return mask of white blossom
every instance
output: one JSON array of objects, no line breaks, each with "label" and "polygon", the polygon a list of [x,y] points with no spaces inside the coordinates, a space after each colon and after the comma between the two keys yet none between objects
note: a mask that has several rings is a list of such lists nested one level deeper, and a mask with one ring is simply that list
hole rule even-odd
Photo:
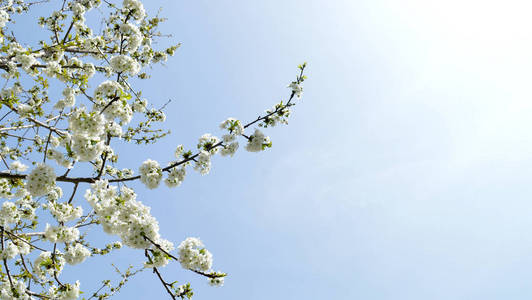
[{"label": "white blossom", "polygon": [[263,150],[267,147],[271,147],[271,142],[269,138],[270,137],[265,136],[260,130],[256,129],[253,135],[250,136],[248,142],[246,146],[246,150],[250,152],[258,152]]},{"label": "white blossom", "polygon": [[61,198],[63,196],[63,192],[61,188],[58,186],[56,186],[50,190],[47,194],[46,197],[49,202],[54,202]]},{"label": "white blossom", "polygon": [[119,83],[115,81],[109,81],[109,80],[101,83],[95,90],[94,94],[94,98],[99,101],[111,99],[115,97],[120,96],[123,90]]},{"label": "white blossom", "polygon": [[3,9],[0,9],[0,27],[5,27],[7,22],[9,21],[9,16],[7,12]]},{"label": "white blossom", "polygon": [[78,239],[80,235],[80,233],[78,229],[74,227],[58,226],[51,226],[50,224],[46,224],[45,233],[44,235],[46,239],[53,243],[61,242],[66,243],[72,242]]},{"label": "white blossom", "polygon": [[210,153],[204,150],[201,150],[196,159],[196,163],[194,167],[196,171],[200,172],[201,175],[205,175],[209,173],[210,172],[211,164],[211,157]]},{"label": "white blossom", "polygon": [[131,75],[135,75],[140,71],[140,67],[139,63],[129,56],[123,55],[118,55],[111,58],[110,61],[111,68],[112,68],[114,72],[118,73],[122,73],[126,72],[130,74]]},{"label": "white blossom", "polygon": [[139,169],[140,176],[140,181],[146,185],[149,189],[153,189],[158,187],[160,183],[162,176],[162,170],[160,167],[158,162],[150,159],[148,159],[143,163]]},{"label": "white blossom", "polygon": [[86,247],[79,243],[78,243],[74,246],[69,246],[66,251],[64,256],[67,263],[71,265],[75,265],[83,262],[87,257],[91,256],[91,253]]},{"label": "white blossom", "polygon": [[18,255],[19,254],[19,250],[17,246],[10,241],[9,241],[5,243],[4,248],[1,252],[0,257],[3,259],[12,259]]},{"label": "white blossom", "polygon": [[38,64],[38,62],[33,54],[26,54],[20,53],[15,56],[15,60],[20,63],[22,68],[27,72],[30,72],[33,65]]},{"label": "white blossom", "polygon": [[63,286],[59,287],[54,286],[50,287],[49,292],[52,295],[54,295],[54,299],[57,300],[74,300],[79,299],[80,293],[80,284],[77,280],[75,284],[64,284]]},{"label": "white blossom", "polygon": [[3,178],[1,179],[0,180],[0,197],[7,198],[12,198],[13,196],[12,188],[13,188],[11,183],[8,179],[4,178]]},{"label": "white blossom", "polygon": [[239,120],[238,120],[234,118],[228,118],[220,124],[220,128],[223,129],[228,130],[231,135],[235,135],[238,136],[244,134],[244,127]]},{"label": "white blossom", "polygon": [[132,15],[136,20],[140,20],[144,18],[145,16],[145,11],[143,5],[140,1],[136,0],[124,0],[123,3],[123,7],[132,13]]},{"label": "white blossom", "polygon": [[212,286],[223,286],[224,282],[224,277],[217,277],[213,278],[210,278],[209,280],[209,284]]},{"label": "white blossom", "polygon": [[54,106],[54,108],[59,109],[63,109],[67,107],[71,107],[75,105],[75,95],[77,92],[77,90],[73,88],[69,87],[68,87],[64,89],[62,95],[63,93],[64,98],[58,101]]},{"label": "white blossom", "polygon": [[19,161],[13,161],[10,165],[10,169],[19,172],[23,172],[27,170],[28,166],[23,164]]},{"label": "white blossom", "polygon": [[26,255],[30,253],[30,246],[25,242],[24,242],[20,240],[24,238],[20,238],[12,241],[8,241],[4,243],[4,248],[0,253],[0,258],[3,259],[11,259],[15,258],[18,254]]},{"label": "white blossom", "polygon": [[[47,276],[53,276],[54,272],[56,272],[56,274],[60,274],[65,264],[65,260],[62,253],[58,249],[55,253],[55,256],[52,260],[52,253],[48,251],[44,251],[40,253],[40,254],[35,260],[33,264],[33,271],[41,280],[45,280]],[[55,268],[53,267],[55,260]]]},{"label": "white blossom", "polygon": [[201,136],[198,143],[197,148],[203,150],[207,151],[211,154],[215,154],[218,150],[218,148],[213,146],[218,145],[219,140],[217,137],[207,133]]},{"label": "white blossom", "polygon": [[81,206],[74,207],[71,203],[59,203],[54,201],[50,201],[46,206],[46,207],[58,222],[64,223],[70,221],[75,220],[81,217],[83,213],[83,210]]},{"label": "white blossom", "polygon": [[205,272],[210,270],[212,266],[212,254],[206,249],[204,247],[203,243],[197,238],[189,237],[182,242],[178,247],[179,255],[179,261],[182,267],[186,269],[201,271]]},{"label": "white blossom", "polygon": [[223,156],[233,156],[236,152],[239,147],[239,143],[238,142],[234,142],[227,145],[224,145],[224,147],[221,151],[220,154]]},{"label": "white blossom", "polygon": [[169,187],[176,187],[180,185],[184,180],[186,175],[186,170],[184,166],[179,168],[175,167],[171,169],[169,173],[167,178],[165,180],[165,184]]},{"label": "white blossom", "polygon": [[115,186],[110,186],[107,180],[100,180],[91,185],[91,189],[86,191],[85,197],[94,210],[105,231],[109,234],[115,234],[120,236],[124,244],[132,248],[143,249],[149,248],[152,244],[147,240],[157,241],[160,239],[158,222],[150,213],[150,208],[137,201],[134,191],[126,187],[122,187],[119,195]]},{"label": "white blossom", "polygon": [[[144,266],[148,268],[158,267],[162,267],[168,264],[169,260],[169,258],[166,253],[168,253],[174,250],[174,245],[170,241],[162,239],[160,239],[157,243],[158,247],[154,246],[152,247],[151,256],[151,260],[145,263]],[[165,251],[160,251],[162,250],[158,248],[160,247]]]},{"label": "white blossom", "polygon": [[82,135],[86,135],[89,137],[100,137],[104,131],[105,119],[103,115],[96,111],[88,112],[87,113],[85,108],[81,108],[75,110],[71,115],[69,119],[69,129],[75,134]]},{"label": "white blossom", "polygon": [[18,280],[11,278],[12,286],[8,279],[3,280],[0,284],[0,299],[5,300],[24,300],[33,299],[26,293],[27,287],[23,280]]},{"label": "white blossom", "polygon": [[120,32],[127,40],[127,45],[124,49],[129,52],[133,52],[137,50],[141,44],[143,39],[143,37],[138,27],[133,24],[129,23],[125,23],[120,25]]},{"label": "white blossom", "polygon": [[297,98],[301,98],[303,92],[303,88],[300,83],[295,82],[293,82],[289,85],[288,86],[297,97]]},{"label": "white blossom", "polygon": [[179,159],[184,152],[184,148],[183,145],[178,145],[176,148],[175,152],[174,150],[174,156]]},{"label": "white blossom", "polygon": [[76,155],[78,160],[83,161],[91,161],[98,157],[104,151],[105,147],[104,141],[100,140],[100,138],[92,137],[82,134],[77,134],[73,136],[72,143],[73,141],[72,150]]},{"label": "white blossom", "polygon": [[41,163],[39,163],[31,172],[27,177],[27,181],[26,188],[34,198],[35,197],[45,195],[49,191],[55,186],[55,180],[56,176],[54,170],[51,166]]},{"label": "white blossom", "polygon": [[110,101],[110,105],[105,105],[104,107],[105,109],[104,114],[107,120],[114,120],[115,118],[119,118],[121,122],[128,124],[131,120],[133,115],[133,111],[131,107],[125,99],[118,99],[111,102]]},{"label": "white blossom", "polygon": [[48,61],[46,65],[46,68],[43,69],[43,71],[47,76],[51,77],[55,77],[61,74],[62,67],[61,66],[57,61],[53,60],[49,61]]},{"label": "white blossom", "polygon": [[146,111],[147,104],[147,100],[145,99],[135,99],[134,103],[133,101],[132,110],[135,112],[142,112]]},{"label": "white blossom", "polygon": [[117,123],[113,121],[110,121],[105,124],[105,132],[111,136],[117,137],[121,137],[122,135],[122,127]]},{"label": "white blossom", "polygon": [[32,112],[33,111],[33,107],[30,105],[28,105],[23,103],[19,103],[17,104],[17,108],[16,110],[18,114],[22,116],[26,116]]}]

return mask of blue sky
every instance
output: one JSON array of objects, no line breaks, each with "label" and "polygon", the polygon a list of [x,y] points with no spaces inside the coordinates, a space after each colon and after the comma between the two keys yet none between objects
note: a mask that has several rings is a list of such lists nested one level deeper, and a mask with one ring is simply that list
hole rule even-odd
[{"label": "blue sky", "polygon": [[[295,76],[297,63],[309,62],[304,98],[295,108],[289,125],[268,130],[274,148],[259,154],[240,151],[233,158],[214,158],[211,175],[191,174],[178,189],[147,190],[139,186],[139,197],[159,220],[163,236],[178,243],[188,236],[199,236],[214,255],[215,268],[230,273],[223,288],[211,288],[203,279],[172,264],[162,270],[167,278],[192,283],[196,294],[194,299],[395,299],[529,299],[532,295],[531,181],[532,177],[532,101],[532,23],[528,1],[422,0],[391,1],[381,0],[333,0],[197,1],[146,1],[147,10],[153,14],[160,6],[168,19],[161,31],[173,34],[171,41],[184,43],[165,67],[154,67],[152,79],[137,85],[152,102],[162,104],[171,98],[166,125],[174,133],[156,145],[128,151],[121,158],[136,166],[149,157],[166,163],[178,143],[191,147],[204,132],[219,134],[217,125],[228,116],[249,120],[289,94],[286,86]],[[142,252],[121,250],[108,258],[96,258],[64,275],[83,279],[83,288],[98,286],[84,279],[98,274],[112,275],[111,259],[120,267],[142,261]],[[166,294],[154,275],[146,271],[133,279],[115,299],[162,299]]]}]

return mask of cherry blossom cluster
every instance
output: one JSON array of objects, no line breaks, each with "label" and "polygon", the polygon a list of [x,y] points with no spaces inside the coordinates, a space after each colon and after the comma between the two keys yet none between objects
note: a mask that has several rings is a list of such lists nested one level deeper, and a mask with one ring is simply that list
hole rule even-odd
[{"label": "cherry blossom cluster", "polygon": [[187,269],[203,271],[205,272],[210,270],[213,262],[212,258],[212,254],[206,249],[204,247],[203,243],[197,238],[189,237],[180,244],[178,248],[179,252],[179,260],[183,268]]},{"label": "cherry blossom cluster", "polygon": [[31,172],[28,176],[27,180],[26,187],[29,193],[34,197],[45,195],[49,191],[55,186],[55,179],[56,177],[54,169],[50,166],[45,164],[38,164]]}]

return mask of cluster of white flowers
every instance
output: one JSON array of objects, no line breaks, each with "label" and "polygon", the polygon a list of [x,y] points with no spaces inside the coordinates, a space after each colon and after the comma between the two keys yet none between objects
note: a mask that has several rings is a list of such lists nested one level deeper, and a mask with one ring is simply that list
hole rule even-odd
[{"label": "cluster of white flowers", "polygon": [[31,72],[31,67],[36,64],[38,64],[38,62],[33,54],[28,54],[20,53],[15,56],[15,60],[19,63],[20,63],[22,68],[27,72]]},{"label": "cluster of white flowers", "polygon": [[126,123],[126,124],[130,122],[132,118],[133,114],[132,108],[131,107],[127,102],[125,99],[120,99],[118,100],[112,101],[112,103],[108,106],[107,107],[104,112],[105,117],[109,120],[114,120],[115,118],[119,118],[121,122]]},{"label": "cluster of white flowers", "polygon": [[198,143],[197,148],[201,150],[206,151],[211,154],[213,154],[217,153],[218,149],[218,147],[214,147],[219,143],[220,140],[216,137],[208,133],[201,136]]},{"label": "cluster of white flowers", "polygon": [[122,127],[117,123],[113,121],[107,121],[105,125],[105,132],[111,136],[117,137],[121,137],[122,135]]},{"label": "cluster of white flowers", "polygon": [[140,64],[135,60],[129,56],[123,55],[119,55],[112,57],[110,60],[110,65],[114,72],[119,73],[124,73],[126,72],[133,76],[137,74],[140,70]]},{"label": "cluster of white flowers", "polygon": [[23,172],[27,170],[28,166],[23,164],[19,161],[13,161],[10,165],[10,169],[14,171],[21,172]]},{"label": "cluster of white flowers", "polygon": [[209,283],[212,286],[223,286],[224,282],[224,278],[226,277],[217,277],[213,278],[210,278]]},{"label": "cluster of white flowers", "polygon": [[10,241],[8,241],[4,247],[4,249],[0,251],[0,257],[3,259],[13,259],[17,254],[18,256],[18,247]]},{"label": "cluster of white flowers", "polygon": [[8,199],[13,197],[12,188],[13,188],[11,182],[7,179],[3,179],[0,179],[0,197],[4,198],[8,198]]},{"label": "cluster of white flowers", "polygon": [[[71,204],[67,203],[59,203],[54,201],[42,206],[47,208],[57,221],[62,223],[74,220],[79,218],[83,215],[83,210],[81,206],[75,207]],[[58,199],[53,199],[56,200]]]},{"label": "cluster of white flowers", "polygon": [[256,129],[253,135],[250,136],[248,142],[246,146],[246,150],[250,152],[258,152],[263,150],[267,147],[271,147],[271,142],[269,137],[265,136],[260,130]]},{"label": "cluster of white flowers", "polygon": [[[46,196],[47,200],[50,202],[54,202],[58,200],[63,196],[63,192],[61,188],[58,186],[56,186],[48,192]],[[46,204],[43,204],[43,208],[47,206]]]},{"label": "cluster of white flowers", "polygon": [[7,300],[26,300],[33,299],[26,293],[27,287],[23,280],[19,280],[11,279],[12,285],[9,281],[4,279],[0,284],[0,299]]},{"label": "cluster of white flowers", "polygon": [[147,104],[147,100],[145,99],[140,99],[136,98],[132,105],[132,110],[135,112],[142,112],[146,111]]},{"label": "cluster of white flowers", "polygon": [[89,114],[83,106],[82,108],[76,109],[71,115],[69,119],[69,128],[73,133],[75,135],[86,135],[92,137],[99,137],[103,133],[104,129],[105,118],[97,111],[89,112]]},{"label": "cluster of white flowers", "polygon": [[81,3],[77,2],[71,2],[70,5],[72,11],[75,17],[79,18],[83,18],[83,14],[86,12],[86,8]]},{"label": "cluster of white flowers", "polygon": [[124,14],[130,14],[137,20],[142,20],[145,16],[145,10],[142,3],[140,1],[136,0],[124,0],[123,2],[123,6],[128,12]]},{"label": "cluster of white flowers", "polygon": [[175,158],[178,158],[179,159],[184,152],[184,146],[182,145],[178,145],[175,150],[174,153]]},{"label": "cluster of white flowers", "polygon": [[240,120],[238,120],[234,118],[228,118],[220,124],[220,129],[225,130],[223,129],[228,130],[231,135],[238,136],[244,134],[244,127],[241,123]]},{"label": "cluster of white flowers", "polygon": [[99,156],[106,148],[104,142],[100,138],[92,137],[85,135],[80,134],[72,136],[72,149],[77,156],[78,161],[89,161],[93,160]]},{"label": "cluster of white flowers", "polygon": [[102,36],[95,36],[91,37],[88,37],[84,40],[82,45],[85,50],[94,51],[99,52],[99,49],[102,49],[105,45],[105,41]]},{"label": "cluster of white flowers", "polygon": [[150,46],[146,45],[144,45],[141,49],[140,53],[140,57],[138,57],[139,62],[144,66],[149,64],[152,62],[154,62],[154,52]]},{"label": "cluster of white flowers", "polygon": [[229,132],[228,134],[224,134],[222,137],[223,142],[225,143],[223,148],[221,151],[221,156],[233,156],[239,148],[239,144],[236,140],[237,137],[244,134],[244,127],[239,120],[232,118],[228,118],[220,124],[220,128],[224,130],[228,130]]},{"label": "cluster of white flowers", "polygon": [[103,82],[96,88],[94,92],[94,96],[95,100],[100,101],[107,101],[108,99],[112,99],[118,96],[120,96],[123,91],[123,90],[119,83],[115,81],[112,81],[108,80]]},{"label": "cluster of white flowers", "polygon": [[75,241],[79,239],[80,233],[78,229],[74,227],[60,226],[51,226],[50,224],[46,224],[45,232],[44,237],[49,241],[53,243],[61,242],[65,243],[69,243]]},{"label": "cluster of white flowers", "polygon": [[75,100],[76,102],[75,96],[78,91],[77,89],[69,87],[68,87],[64,89],[62,93],[64,97],[64,99],[59,100],[54,106],[54,108],[59,109],[63,109],[67,107],[71,107],[75,105]]},{"label": "cluster of white flowers", "polygon": [[206,248],[205,250],[203,243],[197,238],[190,237],[181,242],[178,248],[179,254],[179,260],[183,268],[188,269],[206,272],[210,270],[213,262],[212,255]]},{"label": "cluster of white flowers", "polygon": [[153,189],[158,187],[162,178],[162,170],[158,162],[150,159],[148,159],[141,165],[139,169],[140,176],[140,181],[146,185],[149,189]]},{"label": "cluster of white flowers", "polygon": [[55,181],[56,177],[54,169],[50,166],[46,164],[39,163],[31,172],[27,177],[27,181],[26,188],[30,193],[34,197],[45,195],[47,193],[55,186]]},{"label": "cluster of white flowers", "polygon": [[15,204],[16,203],[8,202],[10,201],[6,201],[2,203],[2,207],[0,210],[0,222],[2,226],[7,227],[10,225],[8,224],[14,224],[20,221],[21,217],[22,217],[20,212]]},{"label": "cluster of white flowers", "polygon": [[[33,199],[31,195],[27,190],[23,188],[19,188],[15,193],[14,198],[19,198],[14,202],[18,207],[18,212],[12,212],[12,216],[18,218],[30,220],[35,220],[36,218],[35,214],[35,210],[38,205]],[[4,214],[1,211],[0,214]]]},{"label": "cluster of white flowers", "polygon": [[141,44],[143,39],[143,37],[138,27],[133,24],[129,23],[125,23],[120,25],[120,33],[126,38],[128,43],[126,47],[125,46],[125,50],[129,52],[133,52],[137,50]]},{"label": "cluster of white flowers", "polygon": [[52,296],[53,294],[53,299],[60,300],[74,300],[79,299],[80,293],[80,284],[77,280],[75,284],[63,284],[63,286],[58,287],[54,286],[50,287],[49,292]]},{"label": "cluster of white flowers", "polygon": [[[72,164],[72,163],[66,155],[65,155],[60,151],[56,149],[52,149],[50,146],[47,152],[47,158],[48,158],[55,161],[60,165],[67,168],[71,168]],[[53,146],[53,143],[49,143],[54,147],[56,147],[57,146]]]},{"label": "cluster of white flowers", "polygon": [[233,142],[226,145],[224,145],[224,146],[220,153],[223,156],[232,156],[235,154],[239,147],[239,143],[237,142]]},{"label": "cluster of white flowers", "polygon": [[7,22],[9,21],[9,16],[7,12],[3,9],[0,9],[0,27],[5,27]]},{"label": "cluster of white flowers", "polygon": [[[49,61],[48,61],[46,65],[46,68],[43,69],[43,72],[48,76],[53,78],[54,77],[63,78],[59,75],[61,75],[62,67],[57,61],[53,60]],[[53,106],[56,108],[61,109],[60,104],[57,104]]]},{"label": "cluster of white flowers", "polygon": [[195,163],[194,169],[199,172],[200,172],[201,175],[205,175],[209,173],[210,172],[211,164],[211,157],[210,153],[204,150],[201,150],[196,160],[196,165]]},{"label": "cluster of white flowers", "polygon": [[12,259],[16,257],[16,256],[20,254],[25,255],[29,254],[31,250],[30,246],[26,243],[20,240],[16,240],[16,244],[11,241],[7,241],[4,246],[4,251],[3,249],[0,253],[0,257],[3,259]]},{"label": "cluster of white flowers", "polygon": [[144,205],[140,201],[136,201],[136,195],[133,190],[123,186],[119,195],[115,186],[110,186],[107,180],[100,180],[91,185],[91,189],[86,190],[85,197],[92,207],[103,227],[104,231],[110,234],[115,234],[121,237],[123,243],[130,247],[140,249],[148,249],[152,244],[145,237],[157,243],[160,239],[158,222],[150,213],[150,208]]},{"label": "cluster of white flowers", "polygon": [[84,262],[87,257],[91,256],[91,253],[86,247],[79,243],[78,242],[75,246],[71,246],[67,247],[64,257],[67,263],[71,265],[75,265]]},{"label": "cluster of white flowers", "polygon": [[301,98],[301,97],[303,93],[303,88],[300,83],[295,82],[293,82],[289,85],[288,86],[297,97],[297,98]]},{"label": "cluster of white flowers", "polygon": [[0,92],[0,96],[4,99],[8,99],[15,98],[22,90],[20,86],[21,85],[15,84],[12,87],[8,88],[2,88]]},{"label": "cluster of white flowers", "polygon": [[83,66],[83,70],[87,76],[89,78],[90,78],[95,75],[96,71],[94,64],[90,63],[85,63]]},{"label": "cluster of white flowers", "polygon": [[161,251],[157,246],[152,247],[150,261],[147,262],[143,265],[148,268],[158,267],[162,267],[167,265],[169,261],[169,256],[165,253],[168,253],[173,250],[174,250],[174,246],[172,242],[169,241],[164,239],[160,239],[158,242],[158,246],[162,248],[165,251]]},{"label": "cluster of white flowers", "polygon": [[94,111],[87,113],[84,108],[74,110],[69,119],[69,128],[73,134],[71,138],[72,146],[71,145],[72,151],[76,154],[76,158],[80,161],[89,161],[93,160],[101,154],[106,148],[102,137],[105,127],[105,117],[98,112]]},{"label": "cluster of white flowers", "polygon": [[18,103],[17,106],[16,110],[18,114],[22,116],[26,116],[32,112],[33,110],[33,106],[22,103]]},{"label": "cluster of white flowers", "polygon": [[286,106],[281,102],[279,103],[278,103],[271,109],[266,110],[266,114],[269,116],[264,120],[264,123],[262,123],[258,126],[265,127],[271,126],[271,127],[275,126],[280,123],[281,124],[288,124],[288,120],[287,119],[290,115],[291,112],[288,106]]},{"label": "cluster of white flowers", "polygon": [[124,92],[120,84],[115,81],[105,81],[96,88],[94,95],[96,102],[93,108],[94,111],[100,111],[104,109],[104,114],[107,120],[113,120],[118,117],[123,123],[128,123],[132,120],[133,111],[131,107],[122,96]]},{"label": "cluster of white flowers", "polygon": [[185,167],[181,167],[179,168],[175,167],[170,170],[168,176],[165,180],[165,184],[169,187],[176,187],[180,185],[184,180],[186,175],[186,171]]},{"label": "cluster of white flowers", "polygon": [[[35,260],[33,266],[33,271],[41,280],[45,280],[47,276],[53,276],[54,272],[56,272],[56,274],[60,274],[63,269],[65,264],[65,260],[62,253],[58,249],[55,253],[55,256],[52,260],[52,253],[48,251],[41,252],[39,256]],[[55,269],[54,266],[54,260],[55,262]]]},{"label": "cluster of white flowers", "polygon": [[99,6],[101,2],[101,0],[77,0],[79,3],[86,7],[87,10],[94,8]]}]

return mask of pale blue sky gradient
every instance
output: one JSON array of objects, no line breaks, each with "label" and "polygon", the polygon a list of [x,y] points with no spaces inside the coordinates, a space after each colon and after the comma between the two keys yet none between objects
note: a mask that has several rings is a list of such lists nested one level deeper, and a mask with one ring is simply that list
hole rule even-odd
[{"label": "pale blue sky gradient", "polygon": [[[171,41],[184,43],[167,65],[153,69],[153,78],[138,85],[152,102],[160,105],[169,100],[166,126],[174,132],[157,145],[125,152],[125,160],[136,166],[149,157],[166,163],[178,143],[192,148],[200,135],[207,132],[218,134],[218,123],[228,117],[250,120],[289,94],[286,86],[295,76],[297,63],[309,62],[304,98],[295,108],[289,125],[267,131],[274,148],[258,155],[240,150],[234,158],[215,157],[211,174],[203,177],[192,173],[178,189],[148,190],[139,186],[139,199],[152,207],[152,213],[159,219],[162,236],[177,243],[189,236],[199,236],[214,255],[214,267],[230,273],[223,288],[210,288],[205,280],[172,264],[162,270],[166,278],[193,283],[196,300],[222,299],[449,300],[531,299],[532,293],[532,144],[532,88],[532,22],[529,1],[344,0],[320,1],[316,0],[220,1],[146,1],[147,10],[153,14],[160,6],[168,20],[161,29],[174,35]],[[84,279],[82,288],[98,286],[84,278],[95,278],[93,272],[112,273],[109,260],[115,260],[120,267],[143,260],[142,251],[121,250],[107,259],[97,257],[70,273]],[[115,299],[164,299],[165,291],[152,273],[145,272],[132,280]]]}]

